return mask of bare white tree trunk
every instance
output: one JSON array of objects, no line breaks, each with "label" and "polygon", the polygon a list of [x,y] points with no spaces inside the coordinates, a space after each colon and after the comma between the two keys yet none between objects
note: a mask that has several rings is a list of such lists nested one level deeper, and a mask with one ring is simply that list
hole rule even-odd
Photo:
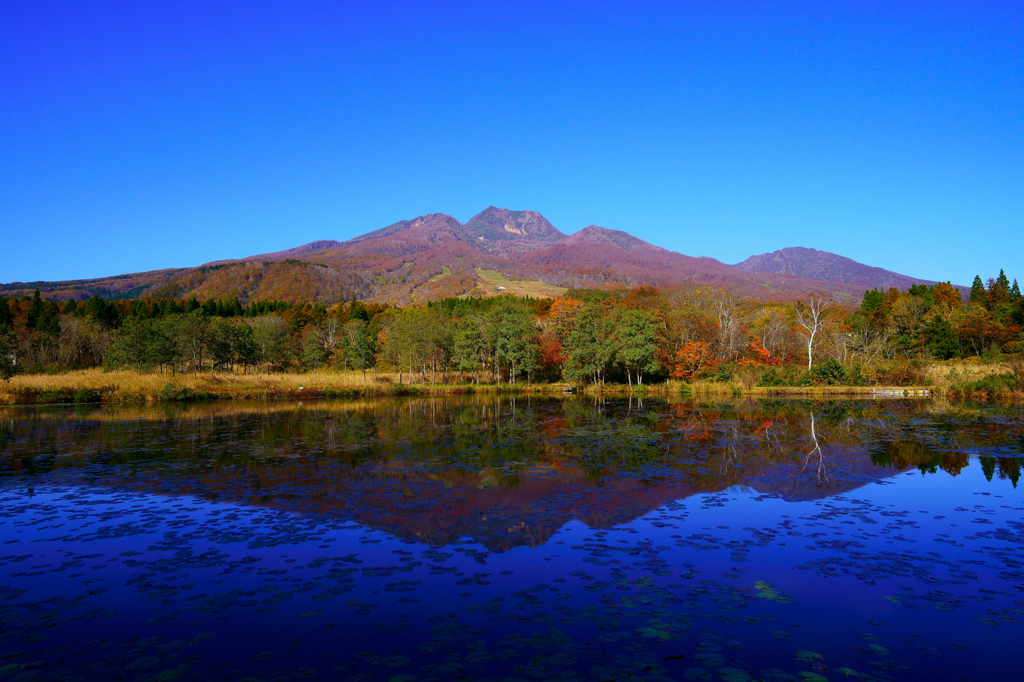
[{"label": "bare white tree trunk", "polygon": [[807,336],[808,371],[813,365],[813,352],[816,345],[816,337],[823,327],[830,311],[831,301],[824,296],[816,294],[810,297],[808,304],[802,306],[798,303],[796,307],[796,320]]}]

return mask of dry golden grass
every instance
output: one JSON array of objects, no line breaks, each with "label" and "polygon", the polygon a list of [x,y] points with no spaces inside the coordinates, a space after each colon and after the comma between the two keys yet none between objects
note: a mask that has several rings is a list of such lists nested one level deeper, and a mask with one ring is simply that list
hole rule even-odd
[{"label": "dry golden grass", "polygon": [[[0,385],[0,404],[70,402],[77,390],[94,391],[104,403],[153,402],[167,398],[168,385],[172,383],[177,394],[192,392],[190,398],[244,400],[390,395],[442,395],[469,392],[470,386],[455,383],[457,375],[449,375],[447,384],[409,383],[409,374],[403,374],[404,384],[398,384],[398,373],[378,373],[328,370],[308,373],[237,374],[227,373],[176,374],[164,373],[106,372],[94,368],[55,375],[18,375]],[[616,384],[583,387],[582,394],[613,397],[640,396],[673,398],[709,398],[787,396],[830,397],[879,395],[886,387],[811,386],[807,387],[743,387],[737,378],[730,382],[697,382],[688,384],[685,393],[681,382],[674,381],[646,384],[639,390]],[[900,391],[926,388],[935,396],[948,395],[952,386],[1011,371],[1007,364],[974,361],[933,362],[925,367],[926,385],[919,387],[898,387]],[[516,391],[528,395],[561,395],[565,384],[503,385],[484,384],[471,386],[472,392]]]},{"label": "dry golden grass", "polygon": [[[486,297],[508,294],[519,296],[537,298],[555,298],[565,293],[567,289],[559,287],[540,281],[518,280],[509,280],[497,271],[478,268],[476,271],[480,279],[473,293],[479,293]],[[499,291],[498,287],[504,287]]]},{"label": "dry golden grass", "polygon": [[[90,401],[98,398],[104,402],[152,402],[168,398],[168,390],[173,395],[170,399],[198,399],[259,400],[270,399],[389,395],[438,395],[479,392],[517,391],[536,395],[562,392],[558,385],[509,386],[456,384],[458,374],[449,374],[447,383],[418,383],[423,378],[417,375],[411,384],[408,372],[402,376],[404,383],[400,384],[398,373],[369,372],[329,370],[306,373],[239,374],[225,373],[176,374],[164,373],[107,372],[97,369],[74,371],[57,375],[17,375],[8,382],[0,383],[0,404],[52,403],[71,402],[76,392],[84,390],[98,392]],[[440,382],[443,376],[439,373],[435,378]]]},{"label": "dry golden grass", "polygon": [[190,389],[232,388],[243,389],[262,387],[279,390],[294,389],[301,387],[332,388],[344,388],[363,387],[397,381],[397,375],[381,373],[377,376],[385,382],[375,382],[373,373],[368,371],[365,380],[361,371],[326,371],[306,373],[237,374],[227,373],[200,373],[195,378],[192,374],[148,373],[139,374],[131,371],[104,372],[101,368],[75,371],[57,375],[15,375],[0,391],[22,388],[41,391],[71,388],[105,389],[113,386],[115,390],[139,393],[158,391],[171,382]]},{"label": "dry golden grass", "polygon": [[991,375],[1007,373],[1011,371],[1009,366],[1005,363],[985,363],[975,358],[971,360],[963,360],[937,361],[929,364],[925,369],[928,384],[938,388],[947,389],[954,384],[961,384],[976,381]]}]

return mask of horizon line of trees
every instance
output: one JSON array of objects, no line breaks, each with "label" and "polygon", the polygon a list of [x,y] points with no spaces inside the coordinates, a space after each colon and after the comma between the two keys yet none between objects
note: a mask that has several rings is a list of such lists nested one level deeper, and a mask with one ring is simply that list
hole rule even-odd
[{"label": "horizon line of trees", "polygon": [[488,299],[444,299],[421,307],[399,308],[356,301],[330,306],[255,300],[244,307],[237,299],[107,301],[96,296],[82,303],[45,301],[39,293],[17,300],[0,298],[0,373],[67,370],[97,366],[177,373],[354,370],[396,373],[400,382],[510,382],[559,381],[601,384],[610,381],[636,385],[672,377],[686,381],[756,375],[755,381],[813,381],[837,384],[863,375],[864,368],[898,360],[979,356],[989,358],[1021,353],[1024,334],[1024,304],[1018,284],[1002,273],[984,283],[977,277],[966,301],[950,283],[913,286],[907,291],[873,289],[866,291],[859,307],[844,307],[820,294],[795,302],[762,302],[703,286],[659,291],[649,287],[621,291],[571,290],[558,299],[529,299],[504,296]]}]

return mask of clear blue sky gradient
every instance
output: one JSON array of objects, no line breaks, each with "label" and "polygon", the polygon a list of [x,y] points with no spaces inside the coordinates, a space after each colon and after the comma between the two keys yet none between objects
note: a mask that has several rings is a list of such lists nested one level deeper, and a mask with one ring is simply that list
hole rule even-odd
[{"label": "clear blue sky gradient", "polygon": [[592,223],[629,232],[675,251],[735,263],[750,255],[796,245],[819,248],[910,275],[969,284],[975,274],[1024,278],[1024,10],[1022,2],[780,2],[606,3],[186,2],[0,2],[0,282],[72,279],[189,265],[283,249],[318,239],[345,239],[426,212],[446,212],[463,221],[488,205],[537,210],[568,234]]}]

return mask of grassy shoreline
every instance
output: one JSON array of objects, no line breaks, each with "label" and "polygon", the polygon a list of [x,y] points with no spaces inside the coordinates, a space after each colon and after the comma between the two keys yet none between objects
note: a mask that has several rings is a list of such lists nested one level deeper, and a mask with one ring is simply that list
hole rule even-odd
[{"label": "grassy shoreline", "polygon": [[[616,384],[576,387],[563,383],[541,384],[399,383],[397,374],[368,374],[331,371],[301,374],[252,374],[204,373],[197,375],[121,372],[104,372],[98,369],[77,371],[56,375],[19,375],[0,385],[0,404],[9,405],[106,403],[151,403],[184,401],[309,399],[351,397],[426,396],[480,394],[509,394],[539,396],[558,396],[567,393],[613,397],[820,397],[860,397],[864,398],[929,397],[972,399],[1024,399],[1024,392],[1008,391],[997,393],[966,390],[964,384],[952,384],[944,378],[951,376],[949,368],[928,367],[926,384],[911,386],[744,386],[737,382],[700,382],[692,384],[671,381],[634,387]],[[955,376],[967,375],[981,378],[998,373],[998,367],[968,367],[961,363]]]}]

